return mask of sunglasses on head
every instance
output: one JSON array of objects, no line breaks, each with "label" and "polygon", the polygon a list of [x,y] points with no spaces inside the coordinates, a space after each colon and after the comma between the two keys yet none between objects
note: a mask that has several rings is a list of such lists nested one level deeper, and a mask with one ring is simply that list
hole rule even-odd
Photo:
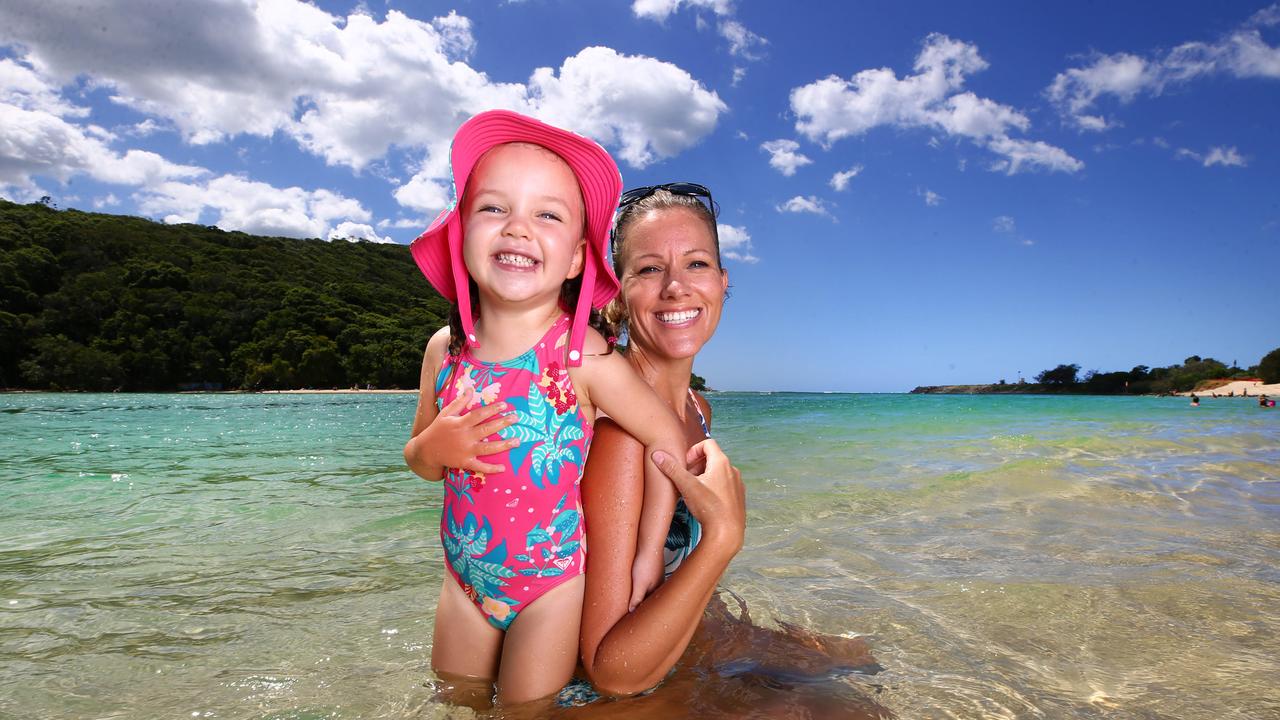
[{"label": "sunglasses on head", "polygon": [[[634,188],[626,191],[621,195],[618,210],[618,218],[630,206],[654,194],[660,190],[664,190],[674,195],[696,198],[700,202],[710,211],[713,218],[717,218],[719,213],[718,204],[712,199],[711,192],[708,188],[700,184],[688,182],[673,182],[664,184]],[[610,231],[611,253],[616,252],[616,227]],[[716,239],[718,247],[718,236]]]},{"label": "sunglasses on head", "polygon": [[700,184],[688,182],[673,182],[665,184],[635,188],[628,190],[621,195],[619,206],[619,212],[623,211],[629,206],[652,195],[658,191],[664,190],[674,195],[693,197],[702,201],[712,212],[713,216],[718,216],[718,206],[712,198],[711,191],[706,187]]}]

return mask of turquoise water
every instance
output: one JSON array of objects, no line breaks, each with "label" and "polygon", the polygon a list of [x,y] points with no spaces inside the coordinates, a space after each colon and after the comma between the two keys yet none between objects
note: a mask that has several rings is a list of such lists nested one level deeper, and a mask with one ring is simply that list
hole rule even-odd
[{"label": "turquoise water", "polygon": [[[1280,456],[1280,414],[1240,399],[1207,399],[1195,410],[1180,398],[735,394],[712,394],[715,433],[742,471],[749,490],[749,536],[723,583],[745,599],[756,622],[791,621],[822,633],[867,637],[884,672],[837,678],[820,690],[837,698],[867,696],[903,717],[1280,717]],[[410,395],[0,395],[0,717],[392,718],[449,716],[430,689],[429,656],[433,606],[442,574],[437,528],[441,490],[408,474],[399,456],[416,399]]]}]

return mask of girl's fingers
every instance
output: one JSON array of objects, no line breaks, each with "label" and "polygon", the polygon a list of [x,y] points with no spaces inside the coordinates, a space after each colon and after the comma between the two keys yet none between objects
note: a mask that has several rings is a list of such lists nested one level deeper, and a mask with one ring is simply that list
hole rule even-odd
[{"label": "girl's fingers", "polygon": [[478,425],[491,419],[495,416],[510,409],[506,403],[502,402],[489,404],[474,409],[467,415],[467,419],[476,425]]},{"label": "girl's fingers", "polygon": [[487,437],[513,424],[517,421],[518,417],[514,414],[502,416],[477,427],[476,432],[481,437]]},{"label": "girl's fingers", "polygon": [[520,444],[519,438],[512,438],[495,441],[485,441],[477,443],[475,447],[475,452],[476,456],[480,457],[492,455],[507,451],[514,448]]},{"label": "girl's fingers", "polygon": [[440,415],[445,416],[453,416],[460,415],[470,401],[471,397],[474,392],[470,387],[465,387],[456,398],[441,409]]},{"label": "girl's fingers", "polygon": [[487,474],[485,475],[500,473],[505,469],[504,466],[482,461],[474,457],[468,465],[467,469],[472,471]]}]

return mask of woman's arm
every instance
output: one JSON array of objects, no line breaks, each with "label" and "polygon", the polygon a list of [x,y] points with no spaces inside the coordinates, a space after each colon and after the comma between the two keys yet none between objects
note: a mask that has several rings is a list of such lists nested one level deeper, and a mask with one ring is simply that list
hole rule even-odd
[{"label": "woman's arm", "polygon": [[658,465],[678,486],[689,508],[703,525],[703,539],[669,579],[629,614],[627,609],[631,588],[631,564],[635,551],[643,493],[644,446],[604,418],[598,424],[582,487],[589,539],[586,584],[580,640],[580,654],[589,679],[602,692],[624,696],[646,690],[661,680],[683,653],[724,570],[741,547],[745,523],[745,497],[739,474],[712,440],[693,446],[687,459],[694,463],[706,458],[707,470],[701,477],[691,476],[671,457]]}]

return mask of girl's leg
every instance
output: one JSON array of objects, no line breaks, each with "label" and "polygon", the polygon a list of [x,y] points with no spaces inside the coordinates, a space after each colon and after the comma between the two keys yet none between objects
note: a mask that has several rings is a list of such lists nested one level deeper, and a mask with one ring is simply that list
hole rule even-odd
[{"label": "girl's leg", "polygon": [[496,677],[503,644],[503,633],[488,622],[450,575],[446,574],[436,612],[433,635],[431,660],[433,669],[439,673],[492,680]]},{"label": "girl's leg", "polygon": [[548,696],[559,691],[572,676],[578,660],[578,640],[584,589],[584,578],[580,576],[561,584],[535,600],[522,610],[508,629],[502,650],[498,679],[498,701],[504,704],[520,703]]}]

